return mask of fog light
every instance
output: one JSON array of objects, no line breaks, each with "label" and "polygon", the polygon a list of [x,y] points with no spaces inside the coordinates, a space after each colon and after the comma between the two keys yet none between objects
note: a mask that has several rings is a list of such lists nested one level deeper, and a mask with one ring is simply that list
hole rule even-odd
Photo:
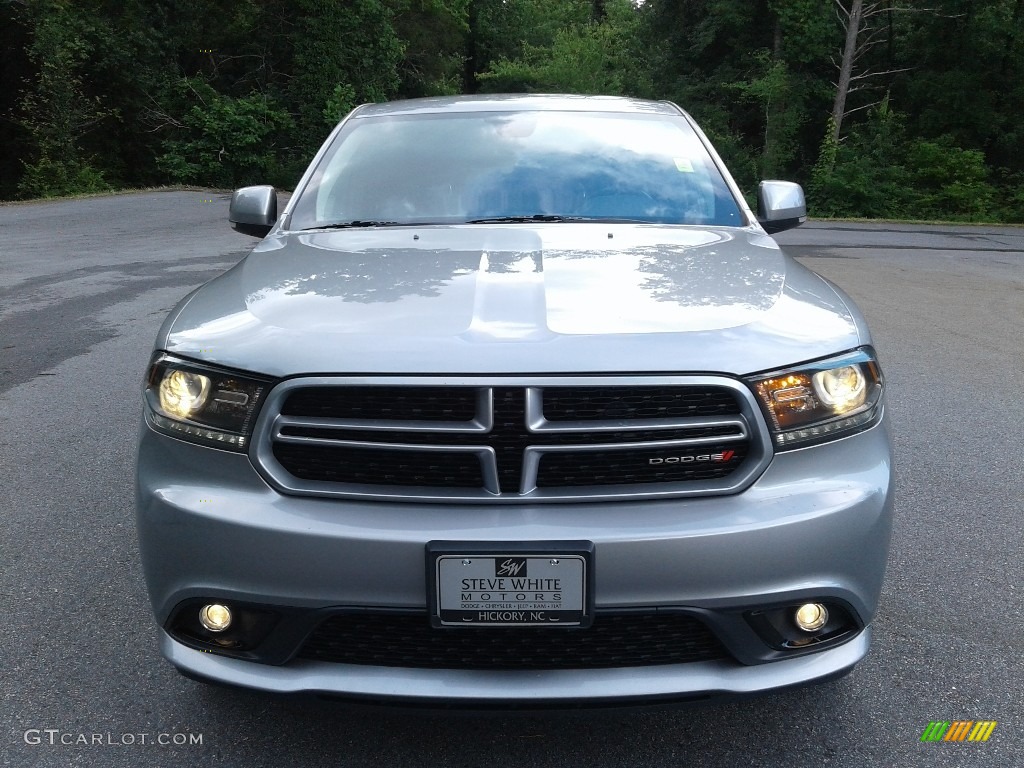
[{"label": "fog light", "polygon": [[828,612],[824,605],[817,603],[809,603],[801,606],[797,609],[794,615],[794,619],[797,626],[801,629],[807,632],[814,632],[824,627],[828,620]]},{"label": "fog light", "polygon": [[209,631],[218,633],[228,629],[232,621],[232,615],[230,610],[226,605],[220,604],[209,604],[202,607],[199,613],[199,620],[203,627]]}]

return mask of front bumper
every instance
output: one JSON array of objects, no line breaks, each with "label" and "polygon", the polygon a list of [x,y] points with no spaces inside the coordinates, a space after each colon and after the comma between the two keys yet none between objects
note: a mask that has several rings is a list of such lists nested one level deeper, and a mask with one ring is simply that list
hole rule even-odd
[{"label": "front bumper", "polygon": [[867,628],[849,643],[811,655],[750,667],[727,661],[696,662],[689,664],[614,669],[531,671],[491,671],[435,670],[347,665],[297,660],[279,668],[218,656],[183,646],[161,630],[161,651],[178,669],[190,677],[272,693],[311,695],[414,706],[541,708],[566,708],[607,705],[628,706],[749,696],[826,681],[843,675],[864,657],[869,647],[871,628]]},{"label": "front bumper", "polygon": [[515,505],[455,505],[350,501],[282,496],[265,484],[245,456],[202,448],[143,429],[139,454],[137,514],[144,570],[156,618],[162,627],[180,601],[200,597],[316,610],[335,607],[425,609],[425,542],[438,539],[473,542],[589,540],[595,545],[594,589],[596,609],[683,608],[703,614],[734,659],[613,669],[495,671],[378,667],[294,659],[277,667],[229,658],[186,647],[161,630],[162,653],[181,671],[196,677],[267,691],[432,702],[592,703],[750,694],[828,679],[848,670],[867,653],[871,630],[865,629],[841,645],[793,658],[769,649],[743,618],[744,610],[823,596],[844,602],[864,627],[875,615],[887,557],[892,520],[892,476],[885,420],[873,429],[836,442],[777,455],[763,475],[744,493],[728,496],[634,502]]}]

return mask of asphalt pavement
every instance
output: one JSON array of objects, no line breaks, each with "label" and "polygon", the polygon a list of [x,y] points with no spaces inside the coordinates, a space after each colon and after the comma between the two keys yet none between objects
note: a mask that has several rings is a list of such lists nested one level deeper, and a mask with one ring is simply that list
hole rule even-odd
[{"label": "asphalt pavement", "polygon": [[[256,241],[229,230],[226,195],[197,192],[160,192],[0,207],[0,764],[7,766],[493,766],[1024,766],[1024,609],[1024,473],[1021,456],[1024,439],[1024,228],[811,223],[777,238],[794,256],[850,292],[869,318],[886,375],[895,444],[898,497],[892,554],[872,651],[850,676],[832,683],[747,701],[682,710],[551,715],[479,716],[349,708],[329,703],[279,699],[198,684],[179,676],[160,656],[135,544],[132,479],[142,377],[158,327],[179,297],[238,261]],[[994,720],[999,724],[985,743],[922,743],[921,733],[934,720]]]}]

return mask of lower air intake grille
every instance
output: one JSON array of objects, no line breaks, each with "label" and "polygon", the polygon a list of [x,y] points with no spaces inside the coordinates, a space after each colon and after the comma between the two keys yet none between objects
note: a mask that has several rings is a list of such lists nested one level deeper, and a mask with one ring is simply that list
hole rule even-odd
[{"label": "lower air intake grille", "polygon": [[501,627],[432,629],[425,614],[341,614],[325,620],[306,641],[298,654],[300,658],[338,663],[411,668],[479,670],[515,670],[611,668],[675,664],[726,658],[728,652],[702,622],[686,614],[650,613],[598,614],[590,628]]}]

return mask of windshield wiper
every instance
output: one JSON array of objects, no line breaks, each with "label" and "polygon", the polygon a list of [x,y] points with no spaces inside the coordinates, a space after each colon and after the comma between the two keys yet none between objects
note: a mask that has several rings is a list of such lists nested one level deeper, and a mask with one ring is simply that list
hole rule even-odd
[{"label": "windshield wiper", "polygon": [[351,221],[320,225],[303,229],[302,231],[306,231],[330,229],[344,229],[349,228],[372,227],[400,226],[401,222],[391,221],[363,220],[355,220]]},{"label": "windshield wiper", "polygon": [[587,217],[558,215],[552,214],[536,214],[532,215],[516,215],[491,217],[468,220],[467,223],[474,224],[499,223],[553,222],[584,221],[592,220]]}]

